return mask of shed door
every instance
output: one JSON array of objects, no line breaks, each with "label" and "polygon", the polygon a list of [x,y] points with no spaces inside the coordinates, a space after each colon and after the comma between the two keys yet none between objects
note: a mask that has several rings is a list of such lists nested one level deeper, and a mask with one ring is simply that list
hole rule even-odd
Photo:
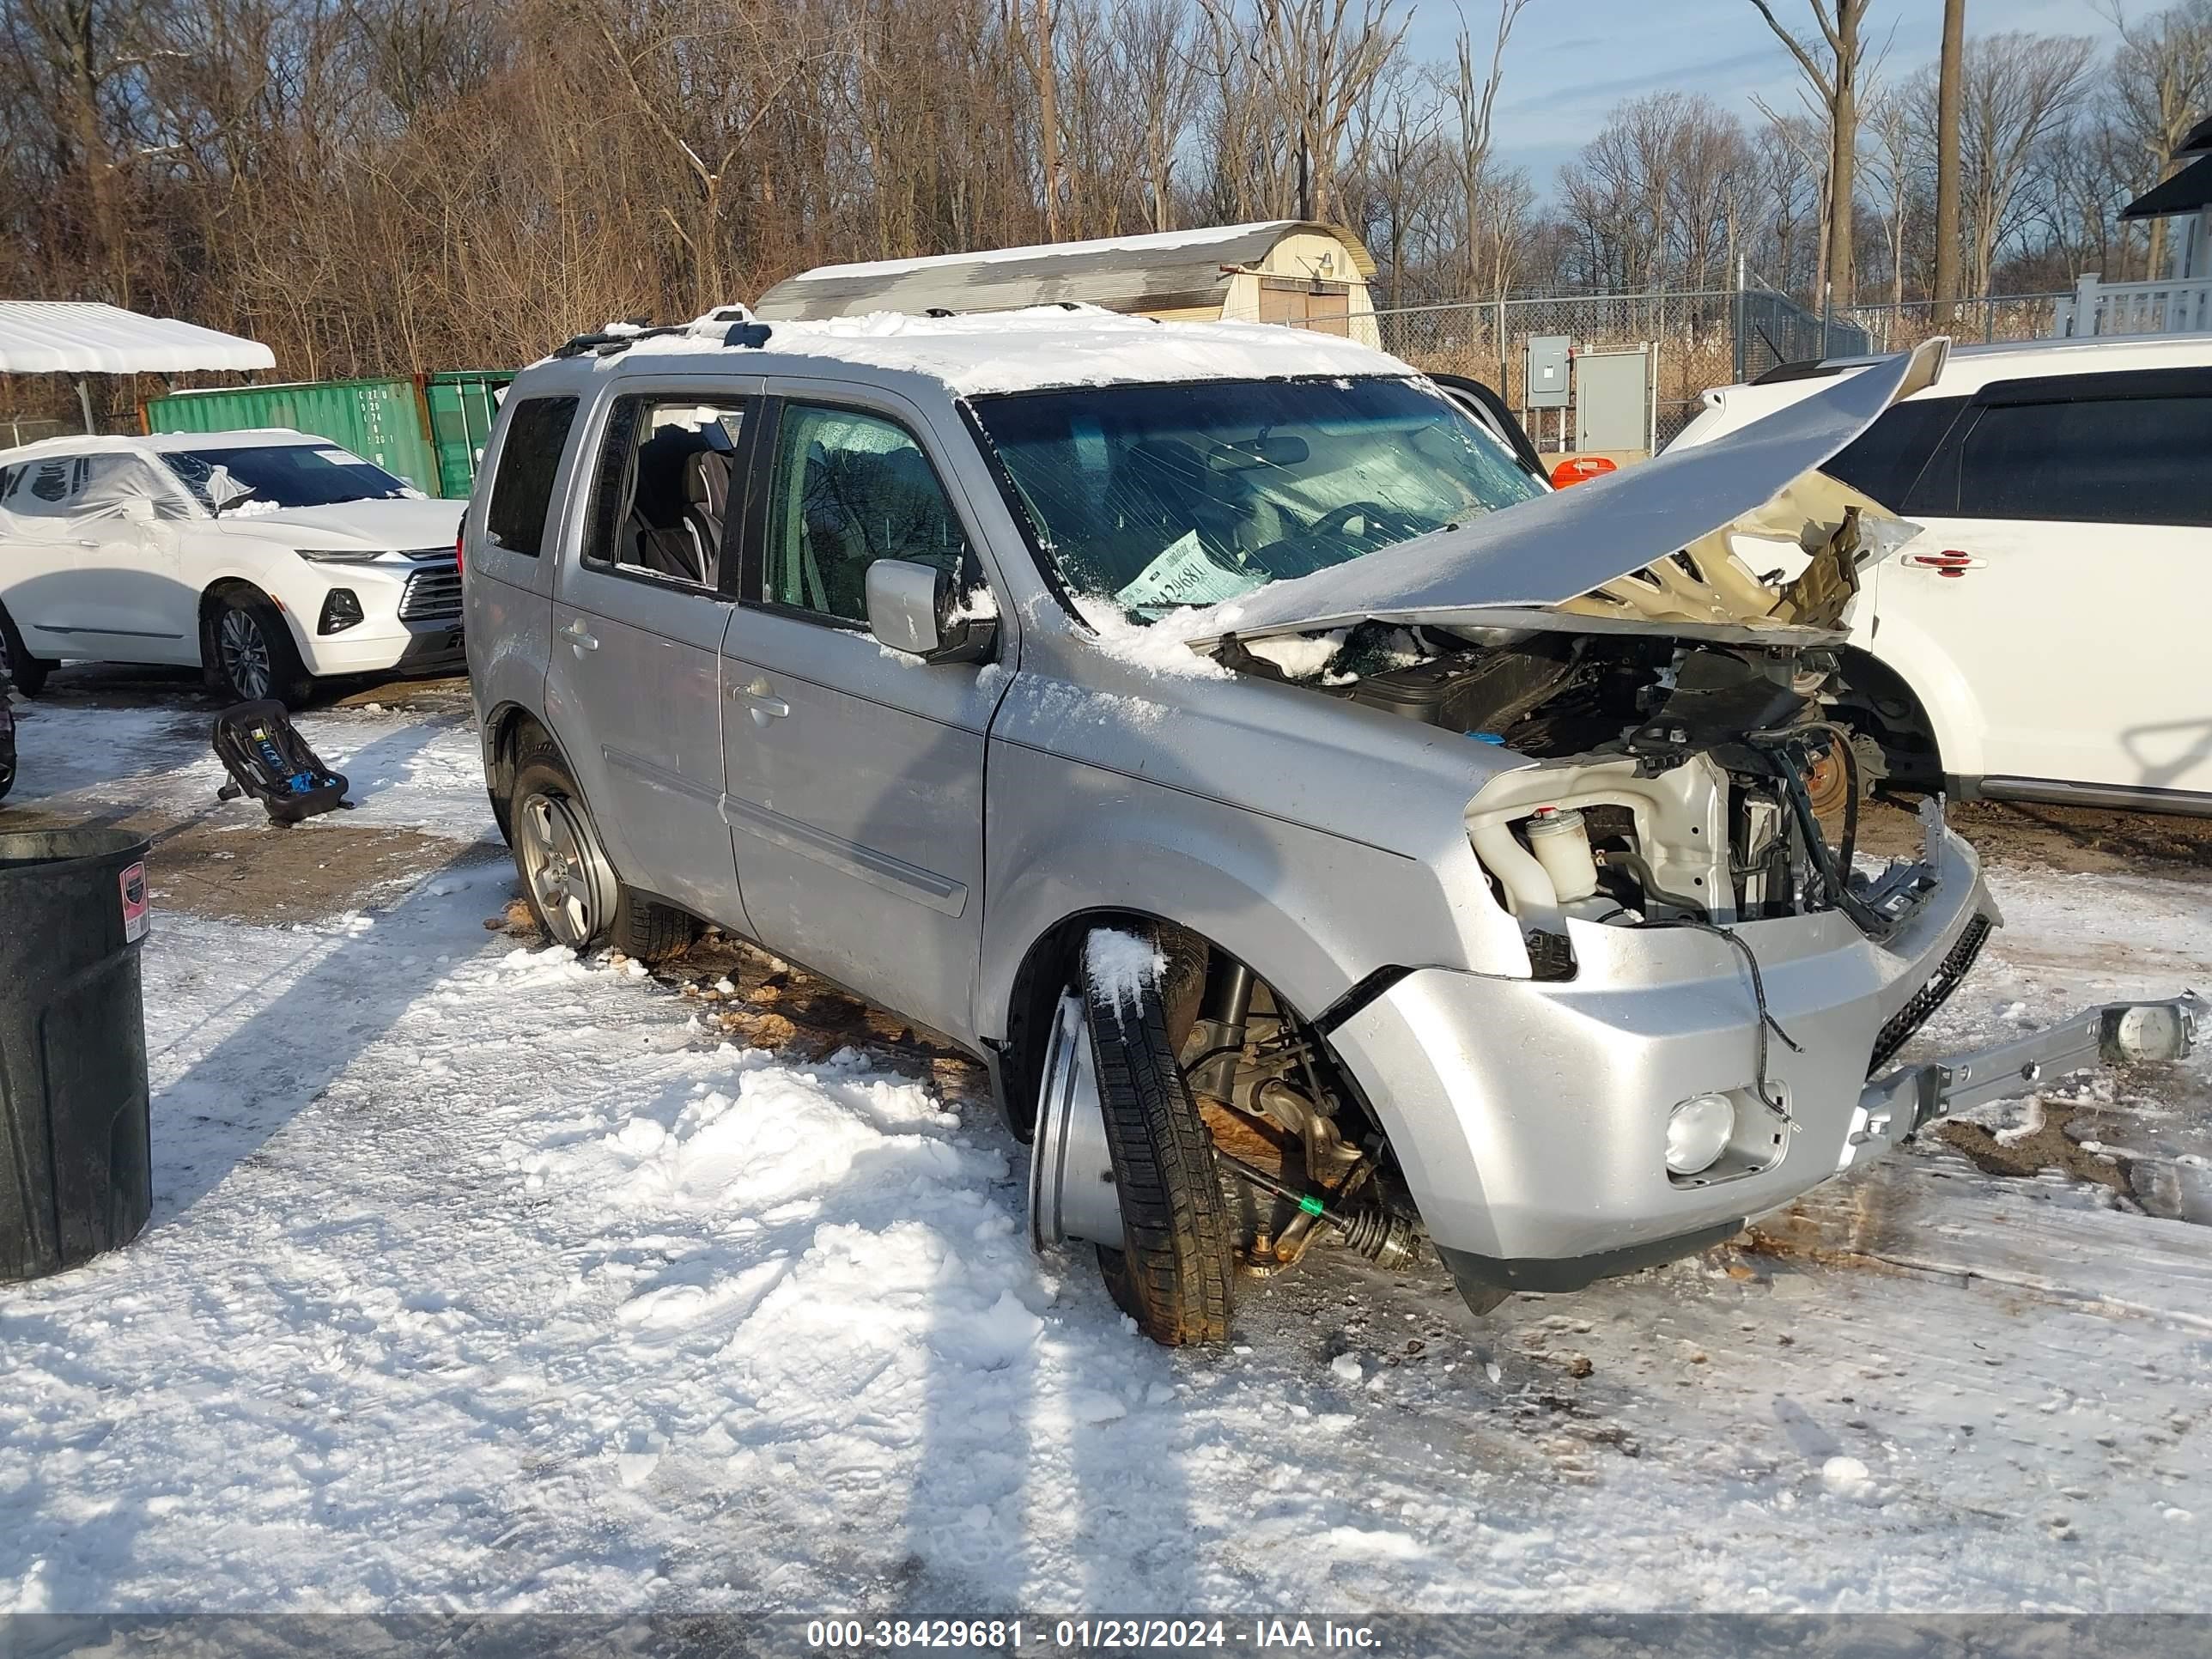
[{"label": "shed door", "polygon": [[1260,297],[1260,321],[1305,327],[1344,337],[1349,337],[1350,287],[1348,283],[1295,278],[1261,276]]}]

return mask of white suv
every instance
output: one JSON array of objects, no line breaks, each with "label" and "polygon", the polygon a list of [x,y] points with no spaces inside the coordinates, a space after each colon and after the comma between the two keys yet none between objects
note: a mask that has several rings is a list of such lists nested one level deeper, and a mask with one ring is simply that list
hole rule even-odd
[{"label": "white suv", "polygon": [[[1867,570],[1844,669],[1850,690],[1838,711],[1860,736],[1860,756],[1903,781],[1959,794],[2212,813],[2212,684],[2203,673],[2202,582],[2212,562],[2212,334],[1960,348],[1935,385],[1897,405],[1823,469],[1918,526],[1897,556]],[[1674,447],[1705,444],[1860,370],[1865,359],[1791,366],[1751,384],[1714,391]]]},{"label": "white suv", "polygon": [[465,663],[455,538],[462,504],[428,498],[390,473],[326,440],[287,428],[126,437],[65,437],[0,452],[0,670],[33,696],[59,659],[202,665],[216,688],[242,699],[301,700],[316,676],[460,672]]}]

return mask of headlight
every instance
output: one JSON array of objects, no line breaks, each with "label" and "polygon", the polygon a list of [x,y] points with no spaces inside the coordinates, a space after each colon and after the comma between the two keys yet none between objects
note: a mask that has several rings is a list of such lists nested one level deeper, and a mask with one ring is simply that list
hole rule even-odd
[{"label": "headlight", "polygon": [[1698,1174],[1712,1165],[1726,1150],[1735,1127],[1735,1108],[1724,1095],[1709,1093],[1695,1096],[1674,1107],[1667,1127],[1665,1164],[1671,1172],[1685,1176]]},{"label": "headlight", "polygon": [[299,557],[312,562],[323,563],[372,563],[383,560],[388,555],[380,550],[313,549],[295,549]]}]

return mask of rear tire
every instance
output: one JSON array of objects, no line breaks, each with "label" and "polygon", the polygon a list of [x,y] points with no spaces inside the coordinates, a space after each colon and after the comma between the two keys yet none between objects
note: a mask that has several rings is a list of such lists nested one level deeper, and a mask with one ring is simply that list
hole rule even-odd
[{"label": "rear tire", "polygon": [[610,947],[651,965],[681,957],[696,940],[703,929],[697,920],[684,911],[647,897],[617,883],[617,900],[608,937]]},{"label": "rear tire", "polygon": [[523,755],[515,768],[508,808],[515,861],[526,905],[538,925],[552,940],[581,954],[603,939],[611,948],[651,964],[680,954],[698,937],[699,923],[687,914],[638,894],[623,884],[605,852],[588,809],[554,744],[544,742]]},{"label": "rear tire", "polygon": [[274,698],[288,708],[300,708],[307,699],[312,683],[286,623],[272,603],[261,595],[233,589],[222,593],[208,609],[203,625],[203,660],[217,690],[240,702]]},{"label": "rear tire", "polygon": [[27,696],[36,696],[42,690],[50,671],[58,665],[50,660],[33,658],[27,650],[13,620],[4,610],[0,610],[0,683],[10,681]]},{"label": "rear tire", "polygon": [[1098,1259],[1110,1295],[1153,1341],[1170,1346],[1225,1340],[1230,1332],[1234,1280],[1233,1237],[1212,1142],[1177,1063],[1179,1040],[1170,1035],[1170,1006],[1195,1006],[1178,951],[1170,951],[1169,984],[1147,983],[1121,1000],[1102,997],[1087,971],[1079,979],[1123,1227],[1123,1249],[1098,1248]]}]

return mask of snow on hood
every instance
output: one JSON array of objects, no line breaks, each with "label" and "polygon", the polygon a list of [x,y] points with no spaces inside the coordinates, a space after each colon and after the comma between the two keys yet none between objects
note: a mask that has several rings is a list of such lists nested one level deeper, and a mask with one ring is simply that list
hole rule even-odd
[{"label": "snow on hood", "polygon": [[453,547],[465,502],[434,498],[367,500],[323,507],[277,508],[247,496],[225,510],[217,521],[223,526],[285,541],[293,545],[337,547],[357,544],[367,550],[409,550]]},{"label": "snow on hood", "polygon": [[1653,460],[1295,579],[1280,581],[1192,616],[1186,636],[1201,646],[1232,632],[1241,638],[1312,630],[1371,620],[1404,623],[1488,621],[1473,612],[1559,606],[1652,564],[1751,515],[1851,442],[1893,403],[1935,382],[1950,343],[1939,337],[1708,445],[1670,451]]}]

